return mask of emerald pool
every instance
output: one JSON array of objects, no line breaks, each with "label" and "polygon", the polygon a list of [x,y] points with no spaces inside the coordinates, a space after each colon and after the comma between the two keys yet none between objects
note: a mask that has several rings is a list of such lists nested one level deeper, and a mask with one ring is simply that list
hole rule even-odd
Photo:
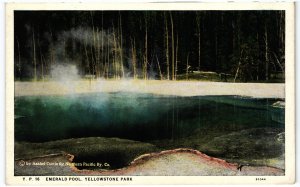
[{"label": "emerald pool", "polygon": [[[21,142],[38,143],[75,138],[96,137],[112,137],[148,143],[155,146],[160,150],[183,147],[196,149],[210,155],[235,161],[241,161],[265,158],[276,158],[284,155],[284,141],[282,137],[285,128],[284,119],[285,110],[281,107],[274,107],[274,103],[281,100],[272,98],[264,99],[236,96],[198,96],[188,97],[119,92],[115,93],[96,93],[56,96],[24,96],[15,98],[15,142]],[[125,164],[114,160],[108,160],[117,168]],[[95,155],[85,155],[83,160],[95,159]],[[106,153],[122,157],[122,154],[110,153]],[[96,158],[103,159],[103,153]],[[105,158],[111,157],[106,155]]]}]

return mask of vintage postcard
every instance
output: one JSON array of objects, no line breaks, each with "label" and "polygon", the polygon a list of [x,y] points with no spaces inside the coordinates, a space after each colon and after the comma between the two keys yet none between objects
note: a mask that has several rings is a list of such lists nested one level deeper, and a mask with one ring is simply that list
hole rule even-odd
[{"label": "vintage postcard", "polygon": [[7,3],[6,9],[6,184],[60,184],[64,185],[85,184],[225,184],[290,184],[295,182],[295,111],[294,36],[294,3],[168,3],[106,4],[21,4]]}]

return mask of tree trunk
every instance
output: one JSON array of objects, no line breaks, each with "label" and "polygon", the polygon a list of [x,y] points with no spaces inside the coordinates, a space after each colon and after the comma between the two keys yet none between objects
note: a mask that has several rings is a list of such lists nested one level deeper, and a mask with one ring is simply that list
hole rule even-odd
[{"label": "tree trunk", "polygon": [[201,22],[200,20],[201,18],[199,14],[198,13],[196,18],[197,22],[198,36],[198,71],[200,71],[201,63],[201,35],[200,30],[201,32],[200,28],[201,30]]},{"label": "tree trunk", "polygon": [[20,48],[18,39],[16,39],[17,43],[18,53],[18,64],[17,65],[20,78],[19,76],[20,80],[21,78],[21,62],[20,57],[21,59],[20,54]]},{"label": "tree trunk", "polygon": [[98,73],[98,71],[97,73],[98,59],[98,53],[97,55],[98,51],[96,41],[95,27],[94,26],[93,16],[92,12],[90,12],[92,25],[93,39],[93,45],[94,47],[91,46],[91,53],[93,65],[93,70],[92,74],[94,75],[94,73],[96,77]]},{"label": "tree trunk", "polygon": [[91,73],[92,77],[91,75],[92,79],[95,72],[95,69],[96,63],[94,55],[93,48],[94,47],[90,46],[91,56],[91,62],[92,62],[91,67],[91,71],[92,71]]},{"label": "tree trunk", "polygon": [[116,34],[114,29],[114,25],[113,27],[113,41],[114,49],[113,47],[114,51],[113,56],[113,60],[114,72],[115,70],[114,75],[116,80],[117,79],[119,75],[117,61],[116,63],[117,56],[118,52],[117,54],[118,48],[116,40]]},{"label": "tree trunk", "polygon": [[101,56],[100,47],[100,41],[98,40],[100,40],[99,36],[100,38],[99,33],[100,33],[98,27],[97,28],[96,32],[97,40],[97,77],[100,77],[101,75],[101,69],[103,65],[102,63],[103,63],[102,59],[100,62],[100,54]]},{"label": "tree trunk", "polygon": [[266,68],[265,73],[265,79],[268,80],[269,78],[269,57],[268,50],[269,52],[268,45],[268,36],[266,22],[265,25],[265,70]]},{"label": "tree trunk", "polygon": [[273,53],[273,55],[276,61],[275,62],[277,63],[281,70],[281,72],[284,72],[284,68],[281,64],[276,54],[276,53],[272,52],[271,55]]},{"label": "tree trunk", "polygon": [[[259,78],[259,65],[260,64],[256,63],[256,79],[258,82]],[[257,34],[256,38],[257,46],[257,50],[260,51],[259,36],[258,31]]]},{"label": "tree trunk", "polygon": [[236,79],[239,73],[241,62],[242,57],[243,53],[243,49],[240,54],[240,56],[239,60],[238,65],[234,79],[234,82],[236,82]]},{"label": "tree trunk", "polygon": [[160,76],[160,80],[164,79],[163,78],[161,70],[159,61],[157,56],[156,54],[156,58],[158,66]]},{"label": "tree trunk", "polygon": [[120,12],[119,13],[119,19],[120,35],[120,42],[119,46],[120,60],[121,71],[122,75],[123,76],[120,76],[124,78],[125,74],[123,64],[123,55],[122,42],[123,44],[122,37],[122,20]]},{"label": "tree trunk", "polygon": [[284,37],[285,29],[284,27],[282,29],[282,25],[283,26],[285,26],[284,22],[285,24],[284,17],[285,19],[284,12],[282,9],[280,12],[280,21],[279,25],[280,29],[280,34],[281,48],[283,49],[283,53],[284,51],[285,42],[284,44],[285,35]]},{"label": "tree trunk", "polygon": [[38,80],[37,79],[37,72],[36,67],[37,69],[36,65],[37,67],[36,56],[36,52],[35,39],[34,30],[33,28],[32,35],[33,49],[33,57],[34,71],[34,81]]},{"label": "tree trunk", "polygon": [[189,53],[187,54],[186,67],[186,80],[188,80],[189,66]]},{"label": "tree trunk", "polygon": [[104,37],[103,22],[103,10],[102,12],[102,23],[101,28],[102,26],[101,31],[101,56],[102,54],[101,59],[102,59],[101,62],[102,60],[101,64],[102,63],[104,67],[103,68],[103,78],[106,70],[105,67],[106,69],[105,64],[105,62],[104,57],[105,59],[104,48]]},{"label": "tree trunk", "polygon": [[148,57],[147,59],[148,53],[148,43],[147,28],[147,16],[145,16],[145,48],[144,61],[144,65],[143,70],[144,68],[144,78],[146,81],[147,77],[147,71]]},{"label": "tree trunk", "polygon": [[55,62],[55,55],[53,54],[55,54],[53,45],[52,40],[53,42],[53,37],[51,29],[50,30],[51,39],[50,48],[50,66],[52,66]]},{"label": "tree trunk", "polygon": [[176,47],[175,61],[175,81],[177,78],[177,66],[178,68],[177,64],[178,66],[178,61],[177,56],[178,58],[178,35],[177,33]]},{"label": "tree trunk", "polygon": [[169,39],[168,30],[168,23],[165,12],[164,14],[165,22],[165,29],[166,45],[166,57],[167,73],[167,79],[168,81],[170,77],[169,64],[169,44],[168,37]]},{"label": "tree trunk", "polygon": [[172,44],[172,80],[176,79],[175,78],[175,67],[174,69],[175,65],[175,56],[174,41],[174,28],[172,14],[170,11],[171,30]]},{"label": "tree trunk", "polygon": [[110,63],[110,53],[109,42],[109,38],[107,38],[107,78],[109,78]]},{"label": "tree trunk", "polygon": [[64,37],[63,42],[63,61],[66,62],[66,55],[67,57],[66,52],[66,42]]},{"label": "tree trunk", "polygon": [[217,66],[218,62],[218,38],[217,27],[215,30],[215,67],[216,69],[214,70],[218,70],[218,64]]},{"label": "tree trunk", "polygon": [[[42,79],[44,83],[44,73],[45,75],[44,70],[45,68],[43,67],[46,66],[46,60],[45,59],[43,55],[41,55],[41,62],[42,68],[41,66],[42,70]],[[45,65],[44,65],[44,64],[45,64]]]},{"label": "tree trunk", "polygon": [[44,73],[43,60],[42,51],[41,53],[40,39],[39,34],[38,37],[38,44],[40,56],[41,71],[42,77],[43,82],[44,80]]},{"label": "tree trunk", "polygon": [[89,71],[89,75],[91,75],[91,69],[89,59],[87,48],[87,34],[84,42],[84,47],[86,56],[88,71]]},{"label": "tree trunk", "polygon": [[240,27],[241,23],[240,19],[241,21],[241,16],[239,12],[237,15],[237,22],[236,26],[237,28],[236,30],[237,34],[236,32],[237,38],[237,44],[236,49],[237,47],[237,54],[241,54],[241,43],[240,39],[241,41],[240,37],[241,39],[240,34],[241,32]]},{"label": "tree trunk", "polygon": [[137,64],[136,56],[135,41],[135,39],[134,39],[131,41],[132,45],[132,51],[131,49],[132,53],[132,61],[133,71],[133,75],[134,79],[137,79],[136,62]]}]

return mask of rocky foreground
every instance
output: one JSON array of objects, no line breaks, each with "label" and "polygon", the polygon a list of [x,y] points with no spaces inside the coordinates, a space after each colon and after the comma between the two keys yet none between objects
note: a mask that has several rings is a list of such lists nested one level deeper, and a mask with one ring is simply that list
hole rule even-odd
[{"label": "rocky foreground", "polygon": [[282,129],[264,128],[256,128],[229,133],[226,135],[217,135],[213,138],[208,131],[199,130],[192,135],[181,140],[173,141],[162,141],[149,143],[117,138],[95,137],[77,138],[53,141],[41,143],[15,142],[15,175],[21,176],[32,175],[131,175],[180,175],[189,176],[242,175],[284,175],[285,164],[284,151],[284,133]]},{"label": "rocky foreground", "polygon": [[[74,160],[74,156],[66,153],[55,154],[37,157],[32,159],[16,160],[15,163],[15,174],[24,176],[29,175],[46,175],[50,176],[52,175],[61,176],[85,175],[132,175],[136,176],[140,175],[145,176],[228,176],[241,176],[239,175],[248,176],[271,176],[284,175],[284,170],[265,166],[249,166],[239,165],[235,163],[229,163],[220,159],[208,156],[198,151],[190,149],[176,149],[159,152],[157,153],[145,154],[132,161],[129,166],[120,169],[112,170],[101,169],[97,170],[80,170],[76,168],[72,162]],[[26,165],[30,162],[30,166]]]}]

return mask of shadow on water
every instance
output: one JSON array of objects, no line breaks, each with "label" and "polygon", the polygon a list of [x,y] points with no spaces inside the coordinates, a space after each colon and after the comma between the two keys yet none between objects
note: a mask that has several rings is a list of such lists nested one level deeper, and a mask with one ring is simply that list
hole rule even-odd
[{"label": "shadow on water", "polygon": [[[272,137],[284,130],[284,108],[276,108],[271,105],[279,99],[261,99],[232,96],[204,96],[190,97],[164,96],[148,94],[118,93],[96,93],[92,94],[85,94],[65,96],[47,96],[21,97],[15,98],[15,140],[29,142],[44,142],[71,138],[88,137],[114,137],[151,143],[163,149],[182,147],[188,147],[204,151],[213,155],[225,157],[236,157],[233,150],[240,148],[236,142],[242,141],[241,145],[248,145],[247,140],[254,145],[258,142],[247,132],[252,129],[272,129],[264,132],[260,136],[268,136],[269,131],[274,131]],[[74,159],[78,162],[91,162],[97,160],[110,163],[110,169],[119,168],[129,163],[125,156],[118,152],[109,152],[99,155],[80,155]],[[268,144],[260,143],[255,151],[262,154]],[[217,145],[225,147],[221,152]],[[241,141],[239,137],[244,133],[244,137]],[[273,157],[280,153],[270,153]],[[226,146],[219,142],[227,142]],[[241,153],[238,157],[244,157]]]}]

